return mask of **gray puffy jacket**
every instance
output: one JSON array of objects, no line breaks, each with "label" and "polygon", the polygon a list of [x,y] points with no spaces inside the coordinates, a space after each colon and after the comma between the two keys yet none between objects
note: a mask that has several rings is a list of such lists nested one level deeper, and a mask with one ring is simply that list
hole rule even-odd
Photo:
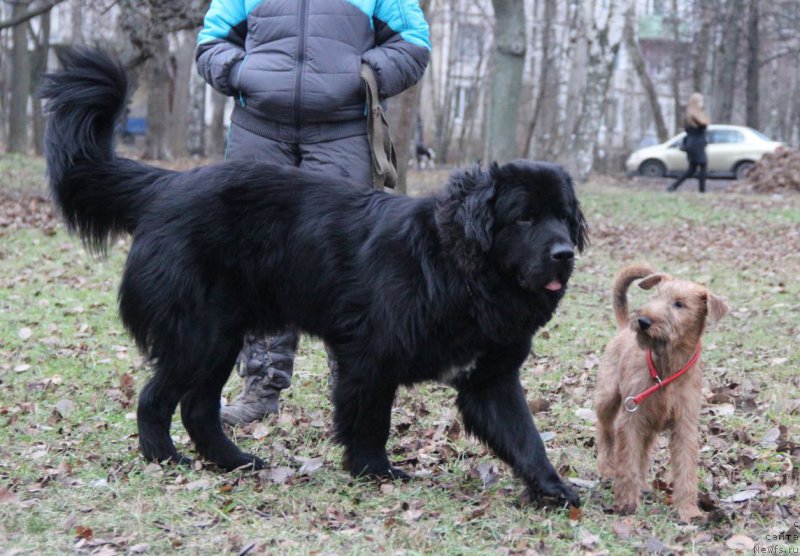
[{"label": "gray puffy jacket", "polygon": [[298,141],[323,140],[364,132],[365,96],[359,70],[364,61],[375,71],[381,98],[390,97],[415,84],[421,77],[428,63],[430,48],[428,27],[417,0],[213,0],[205,18],[204,27],[199,35],[196,57],[199,72],[216,90],[236,98],[238,105],[232,117],[234,122],[267,137]]}]

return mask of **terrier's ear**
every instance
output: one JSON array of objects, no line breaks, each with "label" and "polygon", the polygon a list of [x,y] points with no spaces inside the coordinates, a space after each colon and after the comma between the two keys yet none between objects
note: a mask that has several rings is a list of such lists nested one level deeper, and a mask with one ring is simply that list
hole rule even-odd
[{"label": "terrier's ear", "polygon": [[641,289],[647,290],[651,289],[658,284],[664,281],[670,280],[673,278],[667,274],[661,273],[656,273],[645,277],[638,284]]},{"label": "terrier's ear", "polygon": [[729,308],[724,299],[715,295],[708,291],[706,295],[706,300],[709,320],[712,324],[717,322],[729,312]]}]

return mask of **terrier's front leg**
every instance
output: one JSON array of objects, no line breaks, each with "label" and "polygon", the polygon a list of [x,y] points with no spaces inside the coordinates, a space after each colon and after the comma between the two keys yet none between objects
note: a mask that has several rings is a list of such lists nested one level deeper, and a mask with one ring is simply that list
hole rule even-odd
[{"label": "terrier's front leg", "polygon": [[670,440],[670,457],[673,479],[673,505],[682,521],[688,523],[694,518],[698,518],[704,515],[697,505],[697,462],[699,454],[699,441],[698,418],[687,411],[675,423]]},{"label": "terrier's front leg", "polygon": [[614,510],[621,514],[631,514],[636,512],[640,502],[643,483],[641,475],[641,463],[644,450],[643,439],[637,427],[637,423],[631,418],[626,415],[620,417],[617,424],[616,449],[616,458],[615,467],[618,475],[614,481]]}]

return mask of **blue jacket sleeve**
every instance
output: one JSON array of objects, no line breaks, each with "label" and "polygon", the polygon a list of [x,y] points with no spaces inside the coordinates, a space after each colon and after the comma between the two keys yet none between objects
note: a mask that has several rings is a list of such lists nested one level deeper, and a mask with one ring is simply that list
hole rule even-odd
[{"label": "blue jacket sleeve", "polygon": [[204,19],[204,26],[198,37],[198,44],[195,51],[198,73],[215,89],[221,93],[230,96],[235,94],[238,87],[238,69],[245,56],[245,39],[247,32],[247,14],[244,0],[213,0]]},{"label": "blue jacket sleeve", "polygon": [[362,54],[362,60],[370,66],[375,73],[381,98],[387,98],[395,95],[414,85],[422,76],[428,64],[431,46],[428,25],[417,0],[377,0],[373,17],[376,36],[376,46]]}]

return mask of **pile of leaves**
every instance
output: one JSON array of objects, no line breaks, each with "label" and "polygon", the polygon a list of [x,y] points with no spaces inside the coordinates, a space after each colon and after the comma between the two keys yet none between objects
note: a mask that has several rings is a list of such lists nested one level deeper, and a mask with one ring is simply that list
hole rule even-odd
[{"label": "pile of leaves", "polygon": [[0,235],[4,229],[35,228],[43,230],[49,235],[54,234],[58,223],[51,200],[43,194],[27,192],[11,191],[0,188]]},{"label": "pile of leaves", "polygon": [[774,153],[767,153],[748,171],[743,184],[745,188],[758,193],[774,193],[791,192],[800,193],[800,150],[794,149],[780,148]]}]

